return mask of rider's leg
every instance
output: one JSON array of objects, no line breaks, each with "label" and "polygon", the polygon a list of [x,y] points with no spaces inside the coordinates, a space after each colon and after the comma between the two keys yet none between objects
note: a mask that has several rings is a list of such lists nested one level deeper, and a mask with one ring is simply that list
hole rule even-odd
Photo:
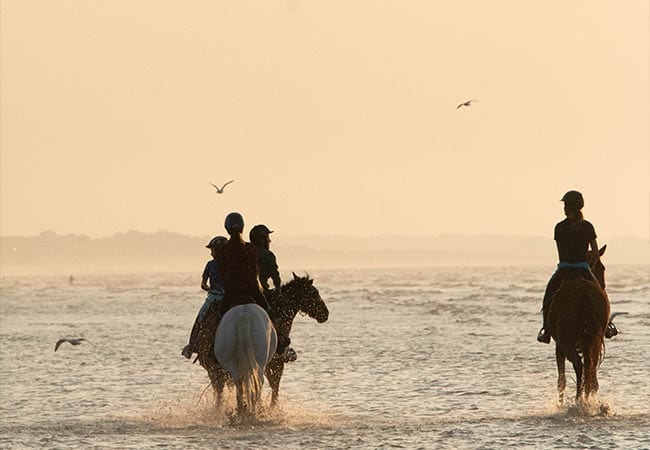
[{"label": "rider's leg", "polygon": [[198,338],[201,331],[202,325],[205,319],[219,310],[219,304],[223,297],[223,291],[215,292],[217,291],[210,291],[204,303],[200,309],[193,325],[188,344],[183,348],[181,354],[188,359],[190,359],[193,353],[198,353]]},{"label": "rider's leg", "polygon": [[181,353],[185,358],[190,359],[193,353],[197,353],[196,347],[196,343],[201,327],[200,313],[196,318],[193,325],[190,336],[188,344],[182,349]]},{"label": "rider's leg", "polygon": [[543,300],[542,308],[543,322],[543,326],[539,331],[537,337],[537,341],[544,343],[550,343],[551,336],[547,328],[547,316],[548,308],[555,292],[558,290],[561,283],[563,274],[561,270],[557,270],[548,281]]}]

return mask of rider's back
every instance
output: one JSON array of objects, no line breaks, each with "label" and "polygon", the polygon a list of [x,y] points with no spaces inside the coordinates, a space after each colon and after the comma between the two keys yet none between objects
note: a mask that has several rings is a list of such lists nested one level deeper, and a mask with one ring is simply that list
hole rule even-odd
[{"label": "rider's back", "polygon": [[253,295],[259,292],[257,277],[257,266],[255,250],[252,245],[236,239],[231,239],[217,249],[215,257],[218,263],[218,268],[222,283],[227,296],[230,297],[241,295]]},{"label": "rider's back", "polygon": [[571,219],[567,218],[555,225],[554,237],[557,243],[558,253],[560,263],[581,263],[587,261],[587,253],[590,242],[596,238],[595,230],[592,224],[587,220],[583,220],[577,223]]}]

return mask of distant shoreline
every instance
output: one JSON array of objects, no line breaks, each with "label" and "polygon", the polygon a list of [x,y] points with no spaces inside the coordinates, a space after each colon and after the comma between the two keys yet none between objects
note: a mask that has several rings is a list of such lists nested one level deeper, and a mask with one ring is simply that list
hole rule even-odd
[{"label": "distant shoreline", "polygon": [[[279,235],[274,240],[272,248],[277,255],[281,270],[299,270],[341,268],[380,268],[458,266],[474,267],[481,266],[547,266],[551,268],[556,264],[556,251],[551,239],[532,236],[469,235],[444,235],[432,237],[386,236],[364,238],[344,236],[303,236],[291,237]],[[0,237],[0,274],[7,275],[14,273],[39,273],[140,272],[201,272],[205,263],[210,257],[205,245],[210,236],[195,237],[164,231],[150,233],[132,232],[114,234],[110,238],[94,239],[80,235],[61,235],[51,232],[45,232],[33,237]],[[607,264],[624,264],[641,265],[650,264],[650,244],[641,239],[621,237],[599,243],[609,245],[604,259]]]}]

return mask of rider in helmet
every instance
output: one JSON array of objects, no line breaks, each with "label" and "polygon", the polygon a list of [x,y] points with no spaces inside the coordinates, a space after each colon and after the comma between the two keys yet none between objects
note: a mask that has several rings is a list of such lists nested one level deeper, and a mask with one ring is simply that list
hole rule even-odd
[{"label": "rider in helmet", "polygon": [[[255,249],[250,243],[245,243],[242,237],[244,226],[243,218],[237,211],[226,215],[225,226],[230,238],[226,243],[216,249],[215,258],[218,263],[219,274],[222,280],[225,292],[224,298],[221,304],[221,318],[231,306],[253,302],[264,308],[272,317],[272,311],[264,295],[260,289],[260,284],[258,278],[258,268]],[[283,353],[288,342],[278,339],[277,353]]]},{"label": "rider in helmet", "polygon": [[[555,293],[559,288],[563,279],[569,274],[574,274],[598,284],[597,280],[591,271],[587,258],[589,246],[598,259],[599,253],[595,230],[592,224],[584,219],[581,209],[584,207],[584,199],[580,192],[572,190],[567,192],[561,199],[564,204],[564,211],[567,218],[555,225],[554,236],[558,252],[559,262],[557,269],[548,282],[544,296],[542,309],[543,315],[543,328],[538,332],[537,341],[544,343],[549,343],[551,337],[546,327],[546,317],[549,305]],[[606,337],[610,338],[619,333],[610,321],[606,331]]]},{"label": "rider in helmet", "polygon": [[196,318],[191,333],[189,343],[183,349],[181,354],[187,358],[191,358],[192,354],[197,352],[197,339],[201,329],[204,319],[208,316],[219,310],[219,304],[224,296],[224,291],[222,283],[218,273],[217,263],[215,257],[215,251],[218,246],[224,244],[228,238],[221,236],[215,236],[205,247],[211,250],[212,259],[206,265],[202,275],[201,288],[207,292],[207,297]]},{"label": "rider in helmet", "polygon": [[231,238],[215,252],[215,258],[218,262],[219,272],[226,291],[222,309],[222,314],[235,304],[254,302],[266,309],[268,305],[259,287],[258,276],[258,270],[255,251],[252,245],[245,243],[241,236],[243,231],[244,225],[243,217],[236,211],[227,215],[225,222],[225,228]]},{"label": "rider in helmet", "polygon": [[[249,239],[256,251],[256,256],[259,269],[259,279],[266,297],[273,305],[274,299],[276,302],[281,294],[281,280],[275,255],[270,249],[271,238],[269,234],[273,233],[265,224],[260,224],[253,227],[249,233]],[[289,336],[278,335],[278,339],[281,347],[287,347],[290,342]],[[270,289],[268,281],[270,277],[273,280],[274,290]],[[287,351],[295,360],[295,352],[292,348]]]},{"label": "rider in helmet", "polygon": [[275,255],[270,249],[270,242],[271,244],[270,234],[273,233],[266,225],[261,224],[253,227],[249,233],[249,239],[251,243],[255,247],[257,260],[259,268],[259,274],[260,282],[266,295],[270,289],[268,279],[271,277],[275,290],[279,295],[281,287],[281,280]]}]

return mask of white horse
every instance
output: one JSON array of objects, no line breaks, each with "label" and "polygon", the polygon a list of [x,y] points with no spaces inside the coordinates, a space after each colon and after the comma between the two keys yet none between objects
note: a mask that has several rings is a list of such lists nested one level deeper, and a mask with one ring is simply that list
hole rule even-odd
[{"label": "white horse", "polygon": [[257,402],[260,399],[265,369],[275,353],[277,344],[277,336],[276,331],[266,311],[256,304],[250,303],[235,306],[228,310],[221,320],[216,332],[214,348],[214,353],[221,367],[229,373],[236,385],[237,405],[238,413],[248,412],[255,415]]}]

